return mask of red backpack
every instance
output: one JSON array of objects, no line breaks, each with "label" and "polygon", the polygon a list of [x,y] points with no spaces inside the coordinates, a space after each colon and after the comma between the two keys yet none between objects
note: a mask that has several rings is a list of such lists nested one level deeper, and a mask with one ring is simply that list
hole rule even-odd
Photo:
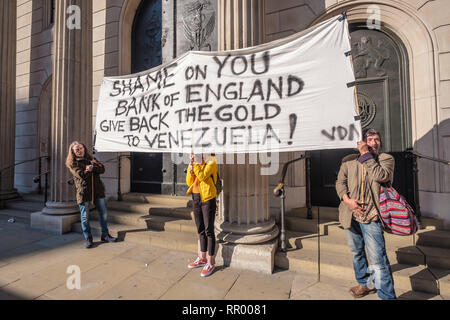
[{"label": "red backpack", "polygon": [[388,185],[389,186],[381,186],[379,202],[380,204],[381,216],[383,225],[386,232],[398,235],[406,236],[411,235],[416,233],[418,229],[417,219],[413,209],[407,202],[405,198],[396,191],[392,186]]}]

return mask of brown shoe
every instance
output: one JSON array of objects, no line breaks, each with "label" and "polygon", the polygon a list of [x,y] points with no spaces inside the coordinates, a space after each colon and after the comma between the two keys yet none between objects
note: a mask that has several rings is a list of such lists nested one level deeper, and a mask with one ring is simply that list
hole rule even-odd
[{"label": "brown shoe", "polygon": [[371,289],[365,286],[358,285],[356,286],[351,288],[349,291],[352,296],[356,298],[361,298],[367,295],[372,293],[376,293],[377,290],[375,288]]}]

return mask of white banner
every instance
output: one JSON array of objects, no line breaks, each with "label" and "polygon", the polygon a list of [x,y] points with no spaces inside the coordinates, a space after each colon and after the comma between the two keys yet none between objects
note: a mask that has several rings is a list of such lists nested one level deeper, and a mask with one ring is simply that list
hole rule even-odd
[{"label": "white banner", "polygon": [[354,89],[351,85],[355,80],[349,53],[351,49],[347,21],[341,17],[334,17],[307,30],[284,39],[246,49],[221,52],[189,52],[169,63],[138,74],[120,77],[107,77],[103,79],[96,118],[96,132],[95,149],[100,152],[108,152],[245,153],[316,150],[323,149],[354,148],[361,137],[361,125],[357,116]]}]

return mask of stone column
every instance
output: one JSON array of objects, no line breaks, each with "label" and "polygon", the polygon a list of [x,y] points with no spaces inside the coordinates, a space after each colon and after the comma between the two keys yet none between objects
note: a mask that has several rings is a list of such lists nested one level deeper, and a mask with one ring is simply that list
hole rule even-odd
[{"label": "stone column", "polygon": [[269,188],[269,177],[265,175],[261,175],[261,166],[257,164],[249,164],[248,154],[245,158],[245,164],[226,164],[221,166],[220,171],[220,175],[224,182],[223,192],[219,198],[219,217],[216,222],[217,228],[221,231],[218,236],[219,239],[228,242],[239,244],[256,244],[265,243],[277,237],[279,230],[275,223],[274,219],[269,216],[269,197],[271,194]]},{"label": "stone column", "polygon": [[15,127],[16,119],[15,115],[16,109],[15,102],[16,104],[16,18],[17,2],[15,1],[1,1],[0,4],[0,170],[11,167],[10,169],[6,170],[1,173],[0,188],[0,205],[3,200],[10,200],[18,197],[17,191],[14,187],[14,174],[15,152]]},{"label": "stone column", "polygon": [[264,1],[256,0],[218,0],[218,24],[219,42],[218,40],[219,51],[236,49],[249,47],[261,44],[264,40]]},{"label": "stone column", "polygon": [[60,233],[69,232],[73,222],[79,220],[79,209],[75,199],[75,187],[66,182],[72,177],[65,165],[65,161],[69,146],[75,140],[85,143],[90,153],[93,139],[92,124],[92,27],[93,12],[91,0],[60,0],[55,2],[54,45],[54,52],[53,63],[54,69],[52,91],[52,126],[51,183],[51,189],[50,198],[41,214],[32,219],[32,226]]},{"label": "stone column", "polygon": [[[216,228],[219,232],[217,238],[227,243],[219,248],[217,260],[223,259],[224,264],[249,269],[271,273],[274,266],[274,256],[278,242],[276,238],[279,232],[274,220],[269,215],[269,177],[261,175],[261,165],[250,164],[249,156],[245,155],[245,164],[225,164],[220,167],[220,173],[223,180],[224,188],[219,200],[219,216],[216,220]],[[254,46],[263,42],[264,28],[264,2],[256,0],[218,0],[219,50],[230,50]]]}]

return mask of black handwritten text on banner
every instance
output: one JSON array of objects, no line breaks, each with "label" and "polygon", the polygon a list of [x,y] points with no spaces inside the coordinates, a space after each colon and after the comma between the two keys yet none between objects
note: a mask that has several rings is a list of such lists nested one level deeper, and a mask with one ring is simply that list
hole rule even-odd
[{"label": "black handwritten text on banner", "polygon": [[288,38],[252,48],[225,52],[190,52],[167,64],[141,73],[128,76],[104,78],[100,92],[96,123],[96,150],[106,152],[201,152],[234,153],[291,151],[345,148],[353,148],[361,137],[360,123],[356,117],[354,90],[346,85],[355,81],[349,57],[344,54],[350,50],[347,22],[336,17]]}]

